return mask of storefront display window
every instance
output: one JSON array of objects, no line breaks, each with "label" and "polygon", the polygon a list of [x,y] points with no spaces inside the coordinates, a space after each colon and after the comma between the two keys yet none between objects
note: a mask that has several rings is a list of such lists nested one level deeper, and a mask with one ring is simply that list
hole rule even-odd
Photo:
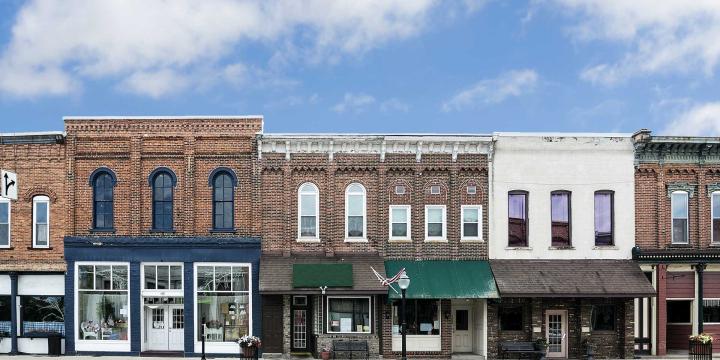
[{"label": "storefront display window", "polygon": [[[250,269],[249,265],[229,264],[227,265],[200,265],[196,267],[197,312],[198,329],[202,329],[202,321],[206,321],[206,342],[233,342],[245,335],[250,335],[250,319],[251,315],[250,300]],[[197,331],[197,340],[201,342],[201,332]]]},{"label": "storefront display window", "polygon": [[10,337],[11,319],[11,305],[10,303],[11,299],[10,295],[0,295],[0,337]]},{"label": "storefront display window", "polygon": [[128,340],[128,317],[129,313],[128,284],[128,265],[78,265],[78,334],[79,340]]},{"label": "storefront display window", "polygon": [[[440,335],[441,322],[440,315],[440,304],[437,300],[408,299],[406,302],[406,307],[405,311],[406,315],[407,331],[407,335]],[[393,302],[393,322],[392,331],[394,335],[400,335],[400,314],[399,310],[400,306],[400,301]]]},{"label": "storefront display window", "polygon": [[327,309],[328,333],[371,333],[370,316],[370,297],[356,298],[328,297],[327,302]]},{"label": "storefront display window", "polygon": [[64,316],[64,296],[23,296],[20,298],[21,308],[21,330],[22,336],[29,337],[35,336],[40,337],[55,334],[65,335]]}]

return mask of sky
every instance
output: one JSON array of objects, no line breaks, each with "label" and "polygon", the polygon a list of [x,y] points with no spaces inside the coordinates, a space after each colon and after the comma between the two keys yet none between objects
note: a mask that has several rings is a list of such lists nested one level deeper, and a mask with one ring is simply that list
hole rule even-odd
[{"label": "sky", "polygon": [[50,0],[42,1],[0,0],[0,132],[63,130],[62,116],[264,115],[265,132],[282,133],[487,133],[498,131],[581,132],[631,132],[648,127],[654,134],[720,136],[720,83],[718,79],[720,45],[720,0],[632,0],[538,0],[518,1],[482,0],[377,0],[357,1],[329,0],[245,1],[223,0]]}]

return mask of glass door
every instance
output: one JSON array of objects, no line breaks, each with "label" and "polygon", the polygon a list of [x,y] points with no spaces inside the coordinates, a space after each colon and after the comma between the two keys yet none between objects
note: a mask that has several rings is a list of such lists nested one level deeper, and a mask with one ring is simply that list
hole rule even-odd
[{"label": "glass door", "polygon": [[548,344],[547,357],[559,358],[563,358],[567,357],[567,310],[546,310],[546,333]]}]

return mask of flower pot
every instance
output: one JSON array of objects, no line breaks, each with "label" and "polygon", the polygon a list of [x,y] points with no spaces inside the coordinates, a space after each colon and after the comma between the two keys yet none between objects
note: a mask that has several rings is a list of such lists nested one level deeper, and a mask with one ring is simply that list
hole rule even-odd
[{"label": "flower pot", "polygon": [[255,355],[257,349],[254,347],[242,347],[243,352],[243,356],[246,358],[253,358]]},{"label": "flower pot", "polygon": [[328,351],[323,351],[322,353],[321,351],[321,356],[322,360],[329,360],[330,358],[330,352]]}]

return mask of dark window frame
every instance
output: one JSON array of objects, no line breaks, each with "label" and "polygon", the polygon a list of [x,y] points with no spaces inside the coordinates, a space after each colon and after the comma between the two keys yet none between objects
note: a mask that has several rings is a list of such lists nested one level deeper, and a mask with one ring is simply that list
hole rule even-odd
[{"label": "dark window frame", "polygon": [[614,238],[615,232],[615,213],[614,198],[615,192],[612,190],[599,190],[594,192],[593,196],[594,204],[594,217],[595,215],[595,199],[597,195],[602,194],[606,194],[610,196],[610,230],[611,228],[610,237],[610,244],[598,244],[598,235],[596,230],[596,224],[594,224],[594,230],[595,246],[615,246]]},{"label": "dark window frame", "polygon": [[[617,330],[617,319],[618,310],[616,305],[612,304],[597,304],[592,306],[591,315],[591,331],[596,332],[613,332]],[[599,325],[595,316],[599,316],[599,310],[607,310],[611,308],[611,315],[612,313],[611,321],[612,319],[611,327],[598,327]]]},{"label": "dark window frame", "polygon": [[[554,247],[568,247],[572,246],[572,192],[567,190],[556,190],[551,192],[551,245]],[[554,225],[552,218],[552,195],[567,195],[567,231],[568,235],[566,244],[556,245],[552,229]]]},{"label": "dark window frame", "polygon": [[[173,231],[174,227],[174,191],[176,184],[176,178],[170,169],[157,169],[153,173],[151,178],[152,194],[152,231]],[[169,217],[169,226],[163,227],[158,226],[158,222],[157,215],[158,217],[157,208],[161,203],[163,204],[170,203],[170,214],[163,214]],[[157,191],[161,189],[165,189],[170,188],[170,200],[156,200]],[[162,176],[167,176],[171,186],[158,186],[157,181]]]},{"label": "dark window frame", "polygon": [[[522,305],[501,305],[498,310],[498,327],[500,331],[505,332],[523,332],[525,325],[525,307]],[[504,315],[503,317],[503,312],[510,309],[517,310],[519,309],[520,319],[520,328],[507,328],[506,323],[505,325],[503,321]]]},{"label": "dark window frame", "polygon": [[[508,192],[508,247],[529,247],[529,192],[524,190],[512,190]],[[521,245],[512,243],[511,240],[510,223],[512,218],[510,216],[510,197],[520,195],[521,195],[525,197],[524,216],[524,244]]]},{"label": "dark window frame", "polygon": [[[114,188],[116,184],[115,176],[110,171],[103,169],[95,172],[94,171],[91,183],[93,190],[93,215],[92,226],[93,230],[98,230],[105,231],[114,229]],[[109,215],[110,220],[108,225],[107,218],[103,220],[104,226],[98,226],[98,203],[106,203],[106,211],[109,207],[109,211],[101,214],[105,216]],[[98,191],[100,187],[98,183],[100,179],[105,179],[105,185],[103,190],[109,191],[109,200],[98,200]]]},{"label": "dark window frame", "polygon": [[[214,173],[212,180],[212,224],[213,230],[220,231],[235,231],[235,213],[235,192],[236,182],[232,173],[226,170],[221,170]],[[216,216],[217,204],[223,204],[230,203],[231,212],[230,217],[230,226],[218,226]],[[228,187],[223,187],[223,189],[230,188],[231,192],[229,201],[226,199],[218,200],[216,196],[216,191],[218,187],[216,181],[222,176],[226,176],[230,186]]]}]

